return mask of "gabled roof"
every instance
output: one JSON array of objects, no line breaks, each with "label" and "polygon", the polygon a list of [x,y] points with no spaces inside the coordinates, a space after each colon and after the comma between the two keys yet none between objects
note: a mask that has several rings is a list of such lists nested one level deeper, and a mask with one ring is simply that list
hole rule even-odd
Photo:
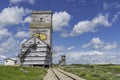
[{"label": "gabled roof", "polygon": [[23,45],[27,46],[26,45],[28,46],[25,52],[24,53],[22,52],[19,54],[18,55],[19,57],[23,57],[30,49],[32,47],[35,45],[37,45],[48,46],[48,47],[50,46],[43,41],[36,37],[33,37],[29,39],[23,43],[21,44]]},{"label": "gabled roof", "polygon": [[15,59],[11,58],[7,58],[3,60],[6,60],[4,61],[8,60],[17,61]]}]

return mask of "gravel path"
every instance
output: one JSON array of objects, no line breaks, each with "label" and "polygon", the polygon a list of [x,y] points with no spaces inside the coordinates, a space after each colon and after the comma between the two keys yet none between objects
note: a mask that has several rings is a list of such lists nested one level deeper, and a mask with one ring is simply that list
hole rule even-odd
[{"label": "gravel path", "polygon": [[[54,69],[48,69],[48,72],[47,75],[44,77],[44,80],[59,80],[56,78],[55,74],[60,78],[60,80],[74,80],[65,75],[64,74],[66,74],[76,79],[75,80],[85,80],[85,79],[81,78],[73,74],[66,72],[60,69],[55,69],[55,68]],[[63,74],[63,73],[65,73]],[[53,71],[54,71],[54,72]],[[61,73],[62,72],[62,73]]]},{"label": "gravel path", "polygon": [[64,73],[76,79],[77,80],[87,80],[85,79],[84,79],[73,74],[62,70],[61,69],[57,69]]},{"label": "gravel path", "polygon": [[57,80],[57,79],[51,69],[48,69],[47,74],[44,78],[44,80]]}]

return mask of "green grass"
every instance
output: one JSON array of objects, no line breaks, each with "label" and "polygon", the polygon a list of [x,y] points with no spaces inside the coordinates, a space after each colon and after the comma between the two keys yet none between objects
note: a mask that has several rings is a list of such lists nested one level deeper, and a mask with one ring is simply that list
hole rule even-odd
[{"label": "green grass", "polygon": [[41,68],[26,67],[12,66],[0,66],[0,80],[43,80],[43,78],[47,72],[47,69]]},{"label": "green grass", "polygon": [[120,74],[120,66],[112,65],[72,65],[68,66],[65,66],[60,68],[68,72],[70,72],[84,78],[87,80],[120,80],[120,76],[116,75],[119,74]]}]

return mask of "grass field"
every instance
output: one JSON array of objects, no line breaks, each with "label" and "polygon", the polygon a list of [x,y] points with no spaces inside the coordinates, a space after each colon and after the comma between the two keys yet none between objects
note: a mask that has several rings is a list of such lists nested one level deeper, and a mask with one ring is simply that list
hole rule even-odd
[{"label": "grass field", "polygon": [[60,68],[68,72],[70,72],[79,76],[86,79],[87,80],[120,80],[120,66],[116,65],[72,65],[68,66],[65,66]]},{"label": "grass field", "polygon": [[26,67],[12,66],[0,66],[0,80],[43,80],[43,78],[47,72],[47,69],[41,68]]}]

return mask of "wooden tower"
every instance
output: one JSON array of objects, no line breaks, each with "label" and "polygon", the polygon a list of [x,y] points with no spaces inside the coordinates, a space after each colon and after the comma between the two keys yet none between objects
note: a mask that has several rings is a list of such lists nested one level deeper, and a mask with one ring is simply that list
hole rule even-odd
[{"label": "wooden tower", "polygon": [[30,39],[23,43],[22,45],[21,54],[19,55],[21,63],[21,65],[30,66],[41,66],[48,67],[52,65],[52,50],[51,52],[52,46],[52,29],[53,31],[52,26],[52,12],[50,11],[33,11],[31,17],[32,15],[32,20],[30,24]]}]

